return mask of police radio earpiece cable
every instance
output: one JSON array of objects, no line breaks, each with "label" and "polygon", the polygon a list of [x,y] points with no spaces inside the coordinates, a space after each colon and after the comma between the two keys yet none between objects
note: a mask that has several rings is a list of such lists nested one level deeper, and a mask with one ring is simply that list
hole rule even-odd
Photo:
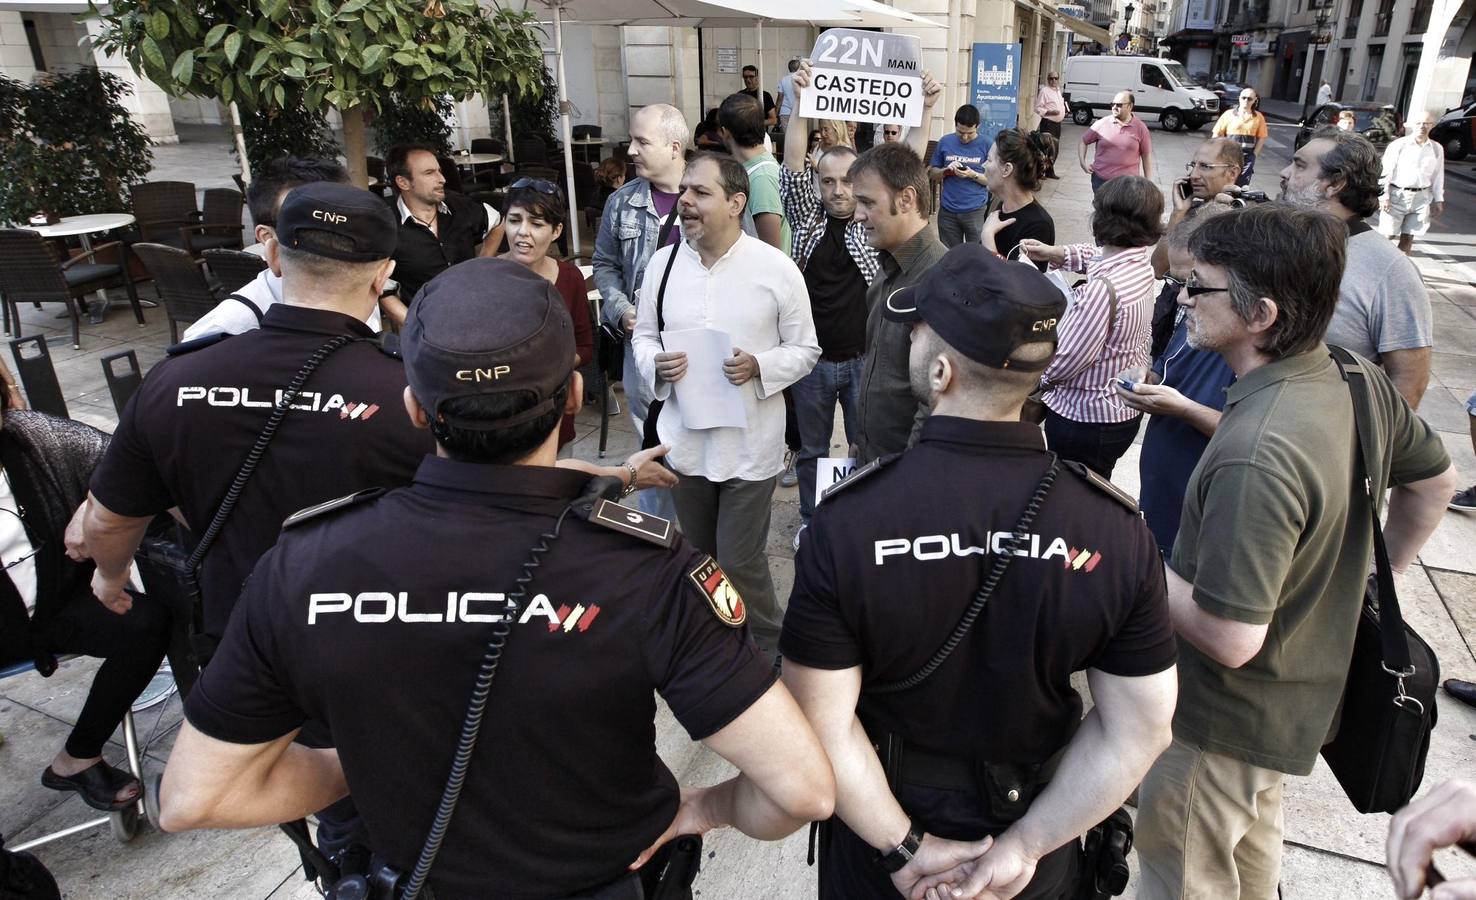
[{"label": "police radio earpiece cable", "polygon": [[865,692],[876,694],[896,693],[916,687],[933,674],[947,659],[963,640],[986,605],[1013,559],[1016,550],[1021,548],[1039,510],[1050,491],[1058,474],[1060,463],[1056,454],[1051,451],[1049,466],[1033,492],[1019,521],[1006,540],[989,573],[970,605],[948,638],[926,665],[907,678],[863,688]]},{"label": "police radio earpiece cable", "polygon": [[282,392],[281,396],[254,444],[247,455],[208,527],[201,537],[187,561],[182,574],[192,607],[192,643],[197,663],[203,666],[213,654],[214,642],[205,635],[203,601],[198,574],[203,560],[218,536],[281,423],[310,376],[332,353],[349,343],[361,339],[341,334],[326,342],[312,354]]},{"label": "police radio earpiece cable", "polygon": [[[578,506],[588,502],[589,496],[582,496],[564,508],[551,530],[540,535],[507,597],[504,615],[492,628],[475,682],[445,788],[420,855],[403,892],[399,894],[400,900],[416,900],[423,888],[443,842],[464,786],[490,694],[491,685],[514,619],[526,596],[535,570],[541,566],[541,558],[559,537],[565,521]],[[591,490],[597,489],[601,478],[591,482]],[[618,481],[610,480],[612,485],[618,485]]]}]

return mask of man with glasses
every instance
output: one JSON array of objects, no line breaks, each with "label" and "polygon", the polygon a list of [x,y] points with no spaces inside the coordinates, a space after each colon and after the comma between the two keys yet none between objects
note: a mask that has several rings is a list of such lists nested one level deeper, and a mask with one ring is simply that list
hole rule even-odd
[{"label": "man with glasses", "polygon": [[777,122],[777,109],[773,97],[769,92],[759,90],[759,74],[756,66],[748,65],[742,68],[742,78],[745,86],[739,93],[746,94],[762,104],[763,108],[765,126],[774,126]]},{"label": "man with glasses", "polygon": [[1179,695],[1171,744],[1142,781],[1135,845],[1142,865],[1140,900],[1189,897],[1277,898],[1282,854],[1282,785],[1286,775],[1309,775],[1335,724],[1372,553],[1369,501],[1391,488],[1385,532],[1392,569],[1404,573],[1438,523],[1456,480],[1440,436],[1414,414],[1379,368],[1360,360],[1368,396],[1358,415],[1372,431],[1367,490],[1355,477],[1355,431],[1349,386],[1323,339],[1337,303],[1346,254],[1345,225],[1322,211],[1269,204],[1230,212],[1206,222],[1188,240],[1194,268],[1182,294],[1189,346],[1217,352],[1236,375],[1217,428],[1188,483],[1180,527],[1166,571],[1170,611],[1179,641]]},{"label": "man with glasses", "polygon": [[1264,115],[1259,112],[1259,95],[1253,88],[1246,87],[1241,90],[1236,108],[1224,112],[1217,121],[1212,132],[1213,137],[1228,137],[1239,145],[1244,155],[1245,161],[1236,183],[1242,187],[1248,186],[1254,171],[1255,160],[1262,149],[1268,136],[1268,131]]},{"label": "man with glasses", "polygon": [[[1242,170],[1243,157],[1241,149],[1236,142],[1227,138],[1212,138],[1199,145],[1189,163],[1185,163],[1185,175],[1175,181],[1171,194],[1172,211],[1165,233],[1196,213],[1203,205],[1214,202],[1224,205],[1233,205],[1238,191],[1235,186]],[[1155,274],[1160,277],[1169,269],[1167,242],[1161,239],[1152,256]],[[1159,318],[1156,307],[1155,322]]]},{"label": "man with glasses", "polygon": [[900,124],[894,123],[888,123],[882,126],[882,138],[884,143],[898,143],[902,141],[904,128]]},{"label": "man with glasses", "polygon": [[[1083,171],[1090,175],[1093,193],[1110,178],[1123,175],[1142,175],[1151,181],[1155,179],[1155,173],[1151,138],[1147,128],[1141,119],[1133,115],[1134,101],[1131,91],[1122,91],[1115,95],[1111,104],[1112,116],[1096,121],[1083,135],[1078,148],[1079,164]],[[1087,147],[1094,144],[1096,148],[1092,164],[1086,161]]]},{"label": "man with glasses", "polygon": [[1114,388],[1124,404],[1149,415],[1141,449],[1139,506],[1163,556],[1170,555],[1178,530],[1185,489],[1194,468],[1217,427],[1225,400],[1225,391],[1234,381],[1234,373],[1218,353],[1189,344],[1184,307],[1177,305],[1194,264],[1188,248],[1191,235],[1205,223],[1232,210],[1228,205],[1212,203],[1198,208],[1194,215],[1173,225],[1160,244],[1169,262],[1158,304],[1168,303],[1169,329],[1166,346],[1155,352],[1151,366],[1130,369],[1118,374]]},{"label": "man with glasses", "polygon": [[1384,152],[1382,164],[1383,193],[1380,202],[1379,231],[1389,238],[1397,238],[1399,250],[1408,255],[1411,249],[1413,237],[1427,233],[1432,215],[1437,217],[1443,212],[1444,153],[1441,143],[1428,139],[1437,119],[1435,112],[1424,111],[1406,123],[1406,135],[1391,142]]},{"label": "man with glasses", "polygon": [[[1037,131],[1053,136],[1059,144],[1061,133],[1061,124],[1065,118],[1066,109],[1063,97],[1059,88],[1060,82],[1059,73],[1052,71],[1047,74],[1047,84],[1039,87],[1034,111],[1041,117]],[[1051,159],[1051,164],[1046,174],[1046,178],[1055,179],[1059,178],[1054,169],[1055,155]]]}]

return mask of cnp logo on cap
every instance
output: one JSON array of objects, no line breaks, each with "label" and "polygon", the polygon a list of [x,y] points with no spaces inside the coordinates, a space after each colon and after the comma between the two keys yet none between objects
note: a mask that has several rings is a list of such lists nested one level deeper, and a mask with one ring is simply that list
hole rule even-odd
[{"label": "cnp logo on cap", "polygon": [[463,369],[456,371],[455,376],[456,380],[471,382],[496,381],[511,373],[511,366],[500,365],[488,368]]},{"label": "cnp logo on cap", "polygon": [[365,190],[352,185],[333,182],[313,182],[293,188],[285,197],[276,224],[277,237],[282,246],[319,256],[351,262],[373,262],[392,258],[397,244],[398,227],[393,214],[383,200]]}]

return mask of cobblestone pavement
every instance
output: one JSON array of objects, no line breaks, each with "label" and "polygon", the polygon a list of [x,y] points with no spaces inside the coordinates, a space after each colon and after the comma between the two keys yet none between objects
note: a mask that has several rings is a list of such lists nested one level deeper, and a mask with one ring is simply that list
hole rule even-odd
[{"label": "cobblestone pavement", "polygon": [[[130,844],[120,845],[103,828],[60,840],[37,850],[69,898],[192,897],[286,898],[311,896],[292,845],[273,829],[164,835],[147,829]],[[1415,247],[1415,258],[1432,292],[1437,330],[1432,384],[1420,411],[1441,434],[1464,477],[1463,484],[1476,480],[1476,467],[1461,403],[1476,385],[1476,206],[1470,181],[1451,181],[1446,214]],[[0,829],[12,843],[92,818],[80,801],[42,788],[38,776],[66,735],[96,669],[94,662],[68,662],[49,680],[31,674],[0,683]],[[1285,804],[1287,854],[1282,886],[1285,898],[1341,900],[1391,895],[1382,866],[1387,816],[1357,816],[1325,768],[1308,778],[1289,780]],[[1451,512],[1404,583],[1407,617],[1438,651],[1444,676],[1476,679],[1476,516]],[[814,873],[805,867],[805,831],[781,842],[761,844],[730,831],[710,836],[698,891],[707,898],[813,898]],[[145,368],[161,358],[169,336],[161,311],[149,311],[147,327],[138,328],[125,308],[98,326],[84,326],[81,351],[64,344],[51,350],[72,416],[110,431],[116,420],[99,365],[99,357],[133,347]],[[188,129],[180,145],[157,148],[154,178],[192,180],[201,185],[228,184],[234,161],[218,129]],[[1443,697],[1424,785],[1476,771],[1476,712]],[[1040,196],[1064,240],[1087,240],[1091,193],[1085,175],[1063,159],[1062,180],[1048,182]],[[664,711],[658,729],[662,755],[685,784],[708,784],[726,776],[724,760],[694,744]],[[785,597],[792,580],[791,540],[799,519],[796,490],[777,491],[768,551],[779,595]],[[156,771],[167,757],[180,717],[177,699],[138,715],[139,734],[150,743],[147,766]],[[1169,134],[1153,129],[1159,184],[1167,189],[1206,132]],[[1287,157],[1296,126],[1277,122],[1253,186],[1275,193],[1277,172]],[[599,411],[589,408],[580,415],[577,456],[597,458]],[[608,458],[622,459],[638,442],[624,415],[612,416]],[[54,311],[22,310],[25,331],[62,334],[67,323],[52,318]],[[1116,471],[1119,485],[1135,493],[1138,483],[1137,447]],[[1476,873],[1473,861],[1452,856],[1440,862],[1447,876]],[[1068,160],[1082,129],[1068,123],[1063,137]],[[116,762],[121,756],[120,742],[107,751]]]}]

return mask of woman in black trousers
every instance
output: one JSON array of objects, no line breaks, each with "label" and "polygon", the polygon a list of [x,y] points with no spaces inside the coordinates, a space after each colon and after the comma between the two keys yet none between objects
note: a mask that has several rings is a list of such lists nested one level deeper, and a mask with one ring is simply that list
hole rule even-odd
[{"label": "woman in black trousers", "polygon": [[105,811],[121,810],[139,798],[143,787],[133,775],[110,765],[102,756],[104,745],[122,721],[128,709],[159,669],[171,637],[172,614],[156,601],[141,596],[125,614],[114,614],[93,596],[91,582],[94,566],[68,558],[65,535],[71,517],[87,498],[89,478],[107,445],[109,436],[81,423],[12,407],[13,391],[0,391],[0,563],[0,665],[34,659],[43,674],[50,674],[58,654],[81,654],[103,658],[76,723],[65,744],[42,775],[42,783],[51,789],[77,792],[90,807]]}]

